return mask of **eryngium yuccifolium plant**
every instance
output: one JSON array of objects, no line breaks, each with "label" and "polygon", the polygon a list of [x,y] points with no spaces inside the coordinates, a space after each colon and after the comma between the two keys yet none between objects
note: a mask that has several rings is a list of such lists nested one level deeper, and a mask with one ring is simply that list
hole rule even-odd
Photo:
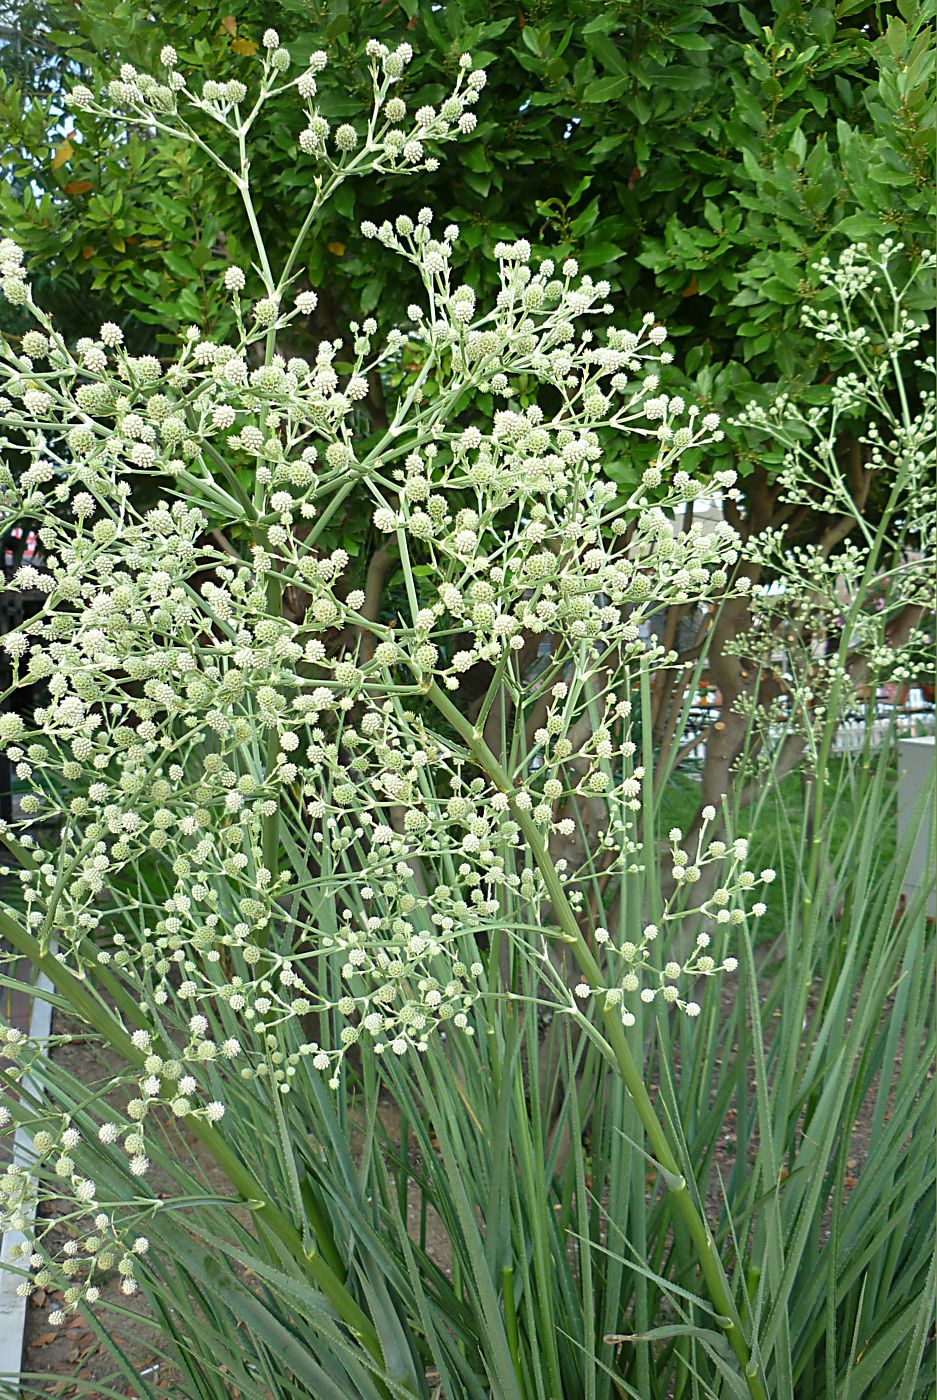
[{"label": "eryngium yuccifolium plant", "polygon": [[[195,121],[212,120],[221,132],[207,149],[231,171],[257,244],[255,269],[224,268],[238,335],[219,344],[192,326],[172,357],[128,354],[120,326],[108,322],[70,346],[34,301],[19,249],[0,243],[2,293],[36,324],[0,354],[5,521],[36,522],[43,561],[21,566],[12,586],[41,597],[40,609],[4,641],[17,688],[40,685],[45,695],[28,724],[11,706],[0,717],[0,738],[26,793],[20,830],[4,838],[19,858],[25,920],[4,925],[17,953],[41,959],[96,1030],[83,987],[104,976],[124,1030],[111,1038],[121,1104],[94,1103],[97,1138],[141,1179],[148,1173],[148,1137],[168,1113],[223,1151],[226,1083],[262,1079],[286,1096],[304,1057],[335,1086],[350,1048],[371,1056],[425,1055],[439,1033],[469,1036],[502,992],[496,946],[504,937],[543,974],[544,1001],[599,1028],[619,1066],[701,1254],[703,1272],[739,1359],[748,1357],[735,1310],[627,1044],[636,1008],[658,999],[693,1017],[703,979],[736,966],[730,940],[774,875],[748,870],[746,844],[670,836],[675,893],[656,915],[607,931],[591,902],[597,874],[625,876],[647,860],[635,824],[646,793],[633,704],[643,675],[673,658],[642,638],[642,625],[663,606],[725,596],[739,549],[731,528],[673,533],[672,511],[707,490],[733,491],[732,472],[707,481],[679,464],[721,438],[717,418],[666,392],[666,332],[650,314],[635,328],[618,323],[604,283],[532,255],[525,240],[495,247],[501,289],[489,305],[450,277],[456,226],[437,228],[430,209],[361,230],[398,254],[415,282],[410,325],[384,330],[368,319],[302,358],[289,349],[295,318],[315,315],[315,293],[294,287],[294,268],[315,210],[344,177],[424,162],[424,145],[466,131],[484,78],[464,59],[453,95],[406,126],[403,100],[387,95],[410,55],[370,46],[376,98],[368,122],[331,133],[313,105],[320,58],[293,84],[308,107],[300,147],[320,163],[316,199],[284,269],[271,269],[253,203],[246,137],[266,99],[288,84],[289,54],[268,34],[256,99],[232,82],[190,95],[168,49],[160,79],[123,69],[109,96],[135,119],[204,143]],[[67,1278],[66,1309],[94,1298],[97,1265],[119,1267],[129,1293],[143,1252],[133,1208],[101,1204],[68,1116],[50,1113],[33,1139],[34,1175],[15,1167],[3,1179],[4,1218],[25,1225],[30,1195],[64,1197],[85,1231],[81,1247],[54,1266]],[[602,473],[609,443],[644,463],[641,487],[627,498]],[[370,519],[370,558],[355,557],[342,543],[349,512]],[[386,425],[369,420],[365,400],[378,379],[389,401]],[[5,1050],[24,1067],[35,1049],[10,1030]],[[693,953],[676,954],[675,925],[693,919]],[[717,868],[702,905],[692,895],[703,866]],[[73,105],[99,108],[82,89]]]}]

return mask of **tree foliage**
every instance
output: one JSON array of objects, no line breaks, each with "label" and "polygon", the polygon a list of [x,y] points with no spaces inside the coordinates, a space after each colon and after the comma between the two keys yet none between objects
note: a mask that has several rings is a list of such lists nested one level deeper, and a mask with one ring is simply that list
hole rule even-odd
[{"label": "tree foliage", "polygon": [[[767,405],[779,391],[818,405],[829,400],[831,381],[848,356],[801,324],[801,312],[833,305],[815,264],[859,239],[876,248],[890,236],[911,263],[932,240],[934,0],[902,0],[894,7],[841,0],[834,8],[770,0],[754,4],[569,0],[391,0],[379,6],[346,0],[285,0],[277,14],[298,61],[321,46],[338,81],[320,101],[333,128],[367,99],[366,38],[412,42],[417,52],[403,93],[411,109],[440,100],[464,50],[490,69],[475,133],[433,176],[432,204],[461,227],[452,274],[481,269],[480,293],[493,290],[490,253],[497,241],[528,237],[537,251],[577,258],[583,271],[608,280],[616,301],[638,314],[652,309],[667,325],[681,370],[671,382],[707,410],[736,415],[753,399]],[[190,322],[221,336],[233,330],[222,274],[232,261],[249,267],[253,247],[239,197],[204,152],[114,120],[65,112],[61,88],[84,74],[91,85],[125,61],[151,72],[167,34],[193,87],[240,66],[246,77],[268,16],[255,0],[157,0],[151,4],[28,0],[32,42],[21,43],[0,96],[0,124],[16,154],[11,181],[0,188],[0,218],[36,267],[36,287],[64,328],[85,326],[88,306],[97,302],[98,320],[117,319],[133,349],[169,354]],[[354,233],[361,221],[421,209],[431,194],[425,176],[415,173],[403,187],[378,178],[343,185],[301,251],[306,281],[319,293],[316,314],[291,326],[291,348],[303,354],[355,316],[374,314],[382,325],[407,323],[407,294],[387,249]],[[779,488],[783,451],[764,431],[749,427],[728,432],[714,464],[738,471],[745,502],[730,517],[744,539],[770,526],[829,554],[855,527],[854,513],[831,511],[820,495],[794,510]],[[255,197],[275,261],[315,198],[315,161],[295,150],[300,119],[289,103],[273,104],[251,155]],[[724,610],[708,640],[709,666],[730,710],[753,675],[724,649],[751,622],[743,599],[737,617]],[[866,455],[845,418],[837,445],[858,508],[869,518],[883,508]],[[738,715],[710,746],[708,793],[723,791],[745,727]],[[341,523],[341,544],[365,566],[377,546],[355,495]],[[632,443],[625,454],[607,438],[604,471],[629,492],[648,463]],[[672,691],[654,698],[655,740],[662,744],[683,701],[686,673],[676,672]],[[668,645],[689,634],[682,658],[696,662],[702,635],[678,608],[663,627]],[[398,386],[373,375],[367,410],[380,428],[384,395]],[[914,289],[910,310],[931,312],[933,276]],[[401,583],[390,562],[389,597]],[[397,373],[417,373],[415,359]]]},{"label": "tree foliage", "polygon": [[[904,0],[897,8],[842,1],[834,9],[776,0],[747,7],[668,0],[653,7],[627,0],[598,7],[587,0],[461,0],[443,5],[417,0],[381,5],[287,0],[280,11],[298,59],[324,45],[341,84],[322,109],[333,124],[359,108],[368,82],[361,56],[364,39],[411,40],[419,52],[405,94],[414,107],[439,99],[462,51],[471,49],[492,71],[475,138],[436,178],[434,205],[463,228],[463,259],[488,252],[496,241],[524,236],[606,278],[636,311],[651,307],[668,323],[700,400],[719,411],[738,407],[764,384],[821,382],[828,371],[798,320],[801,303],[821,296],[812,264],[845,240],[900,238],[914,254],[929,242],[934,131],[932,1]],[[15,69],[0,93],[0,123],[18,154],[15,182],[2,190],[0,219],[54,283],[56,301],[86,303],[89,294],[143,337],[168,337],[190,320],[212,329],[229,330],[219,272],[246,251],[248,236],[236,197],[200,152],[84,117],[72,127],[49,72],[48,49],[55,49],[61,74],[96,73],[118,60],[150,68],[167,33],[187,35],[180,64],[196,80],[251,61],[266,15],[253,0],[233,0],[226,15],[206,0],[163,0],[150,6],[89,0],[79,8],[51,0],[43,27],[41,79],[30,103],[30,72]],[[387,184],[346,187],[304,255],[313,284],[327,293],[314,334],[349,311],[402,320],[405,298],[390,258],[346,236],[350,223],[386,214]],[[287,229],[312,198],[312,163],[295,155],[294,113],[284,104],[252,158],[266,227]],[[415,177],[403,202],[414,215],[426,197],[425,179]]]}]

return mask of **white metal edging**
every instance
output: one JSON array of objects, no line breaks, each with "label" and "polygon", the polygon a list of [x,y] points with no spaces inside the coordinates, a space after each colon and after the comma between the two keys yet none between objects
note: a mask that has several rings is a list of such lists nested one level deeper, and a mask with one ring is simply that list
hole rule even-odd
[{"label": "white metal edging", "polygon": [[[14,1257],[14,1251],[26,1238],[21,1231],[7,1230],[0,1241],[0,1375],[6,1388],[18,1389],[22,1365],[27,1303],[28,1299],[17,1292],[24,1276],[15,1270],[25,1262]],[[40,996],[35,996],[31,1008],[29,1034],[33,1041],[47,1041],[51,1029],[52,1004]],[[14,1166],[27,1167],[32,1163],[32,1134],[24,1127],[19,1127],[14,1135],[12,1157]],[[41,972],[33,992],[52,992],[52,982]],[[37,1093],[40,1088],[33,1076],[27,1073],[22,1082],[26,1093]]]},{"label": "white metal edging", "polygon": [[935,736],[898,738],[898,794],[897,833],[899,842],[905,837],[912,822],[916,820],[916,831],[902,890],[904,896],[909,899],[922,888],[926,896],[926,914],[933,920],[937,914],[937,867],[934,854],[935,830],[935,808],[933,794],[922,812],[921,803],[926,786],[932,779],[935,763]]}]

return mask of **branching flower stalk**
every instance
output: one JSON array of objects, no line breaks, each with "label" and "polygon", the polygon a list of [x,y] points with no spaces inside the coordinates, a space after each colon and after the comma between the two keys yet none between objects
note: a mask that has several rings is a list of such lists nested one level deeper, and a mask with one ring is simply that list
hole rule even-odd
[{"label": "branching flower stalk", "polygon": [[[934,253],[925,251],[901,278],[895,271],[905,255],[903,245],[887,239],[876,251],[859,244],[846,249],[836,264],[825,257],[817,268],[821,284],[833,289],[839,301],[839,312],[804,310],[804,321],[822,341],[845,352],[848,366],[832,383],[829,404],[806,409],[783,395],[767,409],[752,405],[737,423],[764,432],[785,450],[782,481],[787,501],[839,516],[846,543],[837,551],[792,548],[783,531],[753,540],[748,555],[783,583],[783,594],[752,599],[754,629],[735,643],[736,649],[759,664],[768,664],[777,645],[779,600],[783,605],[795,712],[789,719],[788,729],[805,747],[815,774],[812,833],[803,897],[803,926],[808,927],[819,871],[827,767],[844,707],[859,685],[909,682],[916,670],[933,671],[933,637],[916,625],[933,609],[936,493],[934,477],[937,395],[931,387],[913,411],[906,386],[907,360],[933,384],[935,373],[934,357],[917,358],[928,319],[908,308],[913,298],[933,304]],[[849,487],[837,445],[845,428],[854,428],[860,453],[882,499],[873,524]]]},{"label": "branching flower stalk", "polygon": [[[1,486],[7,522],[36,521],[44,559],[19,568],[14,586],[42,596],[42,608],[4,641],[14,685],[46,688],[32,725],[11,707],[0,714],[0,738],[24,786],[22,831],[8,833],[26,914],[2,914],[13,952],[44,968],[76,1014],[122,1058],[111,1087],[130,1096],[122,1109],[103,1093],[90,1106],[98,1143],[141,1183],[151,1168],[147,1147],[165,1119],[187,1123],[376,1359],[379,1339],[352,1286],[306,1245],[292,1200],[272,1202],[226,1138],[225,1085],[251,1084],[281,1108],[307,1064],[335,1088],[351,1051],[374,1059],[449,1054],[452,1037],[475,1035],[476,1004],[498,1005],[498,941],[533,946],[546,967],[544,1002],[600,1027],[696,1252],[711,1303],[754,1398],[767,1392],[711,1235],[648,1094],[629,1033],[641,1007],[659,1003],[694,1018],[700,980],[735,971],[732,933],[765,910],[757,895],[774,873],[747,870],[747,843],[670,835],[675,894],[654,924],[605,930],[589,911],[594,855],[610,879],[644,879],[637,825],[646,780],[633,697],[672,655],[642,640],[642,627],[662,606],[727,597],[740,543],[730,527],[673,533],[672,511],[709,490],[735,491],[733,473],[694,479],[679,459],[722,438],[717,419],[661,389],[666,332],[649,313],[635,331],[614,324],[608,285],[581,274],[575,261],[535,260],[525,239],[495,247],[500,290],[489,308],[452,275],[455,224],[436,232],[430,209],[361,229],[415,270],[422,296],[380,345],[376,321],[351,322],[346,341],[322,340],[309,358],[281,353],[286,333],[316,310],[315,292],[293,288],[300,249],[321,203],[348,175],[427,166],[425,144],[471,132],[484,75],[463,58],[451,96],[404,127],[405,103],[389,93],[411,55],[369,44],[375,100],[365,133],[329,126],[313,105],[322,56],[288,84],[289,54],[269,31],[255,105],[239,81],[189,93],[170,48],[159,79],[124,68],[109,93],[126,117],[197,143],[232,175],[257,244],[257,268],[224,268],[238,335],[220,344],[191,327],[172,362],[129,354],[113,322],[70,347],[33,300],[20,249],[0,242],[0,288],[36,325],[0,351]],[[0,1180],[3,1218],[23,1226],[35,1199],[68,1198],[86,1233],[62,1259],[46,1259],[41,1237],[26,1251],[39,1280],[64,1279],[66,1313],[97,1301],[100,1277],[116,1266],[130,1295],[150,1245],[137,1243],[135,1201],[101,1207],[81,1134],[62,1112],[41,1115],[12,1097],[5,1121],[33,1131],[34,1171],[11,1168]],[[250,193],[248,135],[265,101],[291,85],[307,105],[299,150],[321,165],[313,205],[279,276],[269,265]],[[628,438],[645,466],[639,488],[627,498],[602,474],[603,440]],[[359,519],[394,581],[377,597],[350,548]],[[377,375],[397,393],[387,429],[371,442],[361,406]],[[678,959],[666,944],[685,919],[698,931],[693,952]],[[17,1074],[35,1048],[7,1027],[4,1046]],[[208,120],[237,152],[232,165],[199,133]],[[93,990],[99,971],[121,990],[112,1007]],[[713,894],[692,903],[703,868],[715,875]],[[576,832],[588,833],[589,860],[570,859]],[[162,494],[152,509],[137,503],[140,480]],[[87,90],[76,91],[76,110],[105,111]],[[247,537],[249,558],[233,556],[229,540]]]}]

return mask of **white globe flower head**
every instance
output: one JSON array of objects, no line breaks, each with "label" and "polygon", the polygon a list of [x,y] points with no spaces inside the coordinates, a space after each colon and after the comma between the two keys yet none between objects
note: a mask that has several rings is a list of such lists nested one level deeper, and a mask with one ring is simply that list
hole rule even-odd
[{"label": "white globe flower head", "polygon": [[276,320],[278,313],[278,299],[274,294],[262,298],[255,302],[253,308],[254,318],[259,325],[267,327],[272,326]]}]

